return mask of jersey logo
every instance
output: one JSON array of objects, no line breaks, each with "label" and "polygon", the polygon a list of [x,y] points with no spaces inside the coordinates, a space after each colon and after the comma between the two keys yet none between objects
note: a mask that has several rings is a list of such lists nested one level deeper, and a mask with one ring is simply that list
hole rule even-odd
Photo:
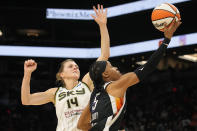
[{"label": "jersey logo", "polygon": [[96,108],[98,102],[97,98],[100,94],[101,93],[97,93],[94,100],[92,104],[92,110],[93,112]]},{"label": "jersey logo", "polygon": [[145,68],[143,67],[139,69],[141,71]]},{"label": "jersey logo", "polygon": [[70,91],[62,92],[58,95],[59,101],[60,101],[66,97],[68,97],[74,95],[81,95],[85,94],[85,89],[83,88],[80,90],[74,90]]}]

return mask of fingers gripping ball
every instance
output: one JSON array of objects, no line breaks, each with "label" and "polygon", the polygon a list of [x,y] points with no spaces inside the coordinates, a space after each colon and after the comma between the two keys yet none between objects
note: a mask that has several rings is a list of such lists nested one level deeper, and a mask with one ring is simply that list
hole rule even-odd
[{"label": "fingers gripping ball", "polygon": [[165,24],[166,22],[166,26],[169,27],[174,19],[177,21],[180,19],[181,19],[180,13],[178,9],[173,5],[168,3],[165,3],[161,4],[155,7],[153,11],[152,12],[151,19],[153,24],[155,28],[163,32],[164,30]]}]

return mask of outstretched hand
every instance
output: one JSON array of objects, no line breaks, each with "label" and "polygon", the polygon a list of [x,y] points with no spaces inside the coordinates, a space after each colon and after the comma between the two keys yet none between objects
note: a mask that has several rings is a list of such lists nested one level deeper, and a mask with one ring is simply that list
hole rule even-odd
[{"label": "outstretched hand", "polygon": [[181,24],[182,22],[180,20],[176,21],[175,18],[172,23],[168,28],[165,23],[164,34],[164,36],[169,39],[171,39],[171,37],[172,37],[174,33]]},{"label": "outstretched hand", "polygon": [[98,8],[97,10],[95,6],[93,6],[93,7],[95,14],[96,15],[92,15],[91,13],[91,15],[98,25],[108,24],[107,23],[107,10],[106,8],[104,12],[103,5],[98,4],[97,7]]}]

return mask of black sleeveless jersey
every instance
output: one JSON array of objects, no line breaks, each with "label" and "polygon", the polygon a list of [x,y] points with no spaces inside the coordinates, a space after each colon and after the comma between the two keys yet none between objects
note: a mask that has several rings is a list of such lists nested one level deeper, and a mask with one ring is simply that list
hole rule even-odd
[{"label": "black sleeveless jersey", "polygon": [[95,88],[91,94],[90,103],[91,118],[91,122],[92,128],[91,127],[90,131],[118,131],[119,127],[120,129],[121,122],[124,116],[124,114],[126,110],[126,93],[124,97],[125,98],[117,98],[110,95],[106,92],[106,90],[107,86],[112,82],[107,82],[109,83],[104,84],[103,89],[101,92],[97,92]]}]

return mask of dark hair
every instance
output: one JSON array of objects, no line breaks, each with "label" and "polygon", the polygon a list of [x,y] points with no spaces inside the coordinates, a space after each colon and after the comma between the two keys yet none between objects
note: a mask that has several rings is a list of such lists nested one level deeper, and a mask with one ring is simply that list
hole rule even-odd
[{"label": "dark hair", "polygon": [[103,88],[102,87],[104,83],[103,76],[102,78],[102,73],[105,71],[107,63],[107,61],[97,61],[95,62],[90,66],[89,73],[91,79],[92,79],[95,89],[98,89],[96,90],[101,91]]}]

